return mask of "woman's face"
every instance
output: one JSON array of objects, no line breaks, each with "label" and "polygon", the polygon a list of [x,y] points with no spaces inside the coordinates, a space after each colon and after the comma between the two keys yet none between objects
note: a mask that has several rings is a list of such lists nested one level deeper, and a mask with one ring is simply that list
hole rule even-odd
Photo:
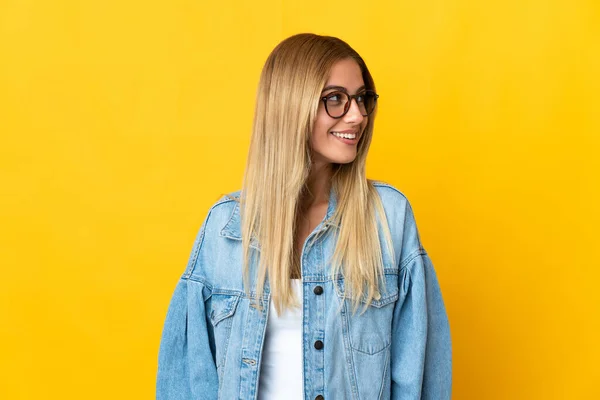
[{"label": "woman's face", "polygon": [[[316,119],[310,139],[310,143],[312,151],[312,161],[319,165],[334,163],[343,164],[352,162],[356,158],[357,152],[357,145],[367,124],[368,118],[362,116],[355,99],[352,99],[350,108],[344,116],[337,119],[330,117],[326,111],[324,103],[320,101]],[[321,96],[325,96],[333,92],[345,92],[349,95],[353,95],[365,90],[362,72],[357,62],[352,59],[344,59],[334,64],[331,70],[330,75]],[[340,134],[347,137],[341,139]]]}]

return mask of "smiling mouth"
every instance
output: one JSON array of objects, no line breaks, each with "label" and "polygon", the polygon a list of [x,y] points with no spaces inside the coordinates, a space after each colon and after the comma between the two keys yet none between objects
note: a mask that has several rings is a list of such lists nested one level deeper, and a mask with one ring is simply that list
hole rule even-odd
[{"label": "smiling mouth", "polygon": [[330,133],[336,137],[338,138],[350,140],[353,140],[357,138],[357,133],[347,133],[331,131]]}]

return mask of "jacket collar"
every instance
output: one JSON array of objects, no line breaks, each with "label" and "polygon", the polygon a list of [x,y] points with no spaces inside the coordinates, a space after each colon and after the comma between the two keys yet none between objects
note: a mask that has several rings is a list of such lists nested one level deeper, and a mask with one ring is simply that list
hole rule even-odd
[{"label": "jacket collar", "polygon": [[[241,233],[241,226],[240,203],[236,199],[234,208],[230,217],[226,224],[223,227],[220,232],[220,236],[236,240],[242,240]],[[327,210],[324,220],[317,225],[314,232],[318,232],[332,226],[339,228],[339,225],[335,224],[330,220],[337,206],[337,197],[332,186],[330,191]],[[254,236],[250,241],[250,246],[258,250],[260,249],[258,242]]]}]

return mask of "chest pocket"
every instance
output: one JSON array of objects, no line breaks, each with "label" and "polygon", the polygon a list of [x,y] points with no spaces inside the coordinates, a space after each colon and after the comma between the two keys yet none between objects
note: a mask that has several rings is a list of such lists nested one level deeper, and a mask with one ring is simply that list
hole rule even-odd
[{"label": "chest pocket", "polygon": [[358,309],[353,313],[353,300],[351,296],[342,297],[345,289],[345,283],[343,279],[336,281],[339,299],[343,301],[341,313],[344,335],[348,337],[348,341],[353,350],[370,355],[374,355],[388,348],[391,343],[391,331],[394,306],[399,297],[398,282],[398,271],[384,273],[385,286],[380,286],[380,297],[373,300],[365,310],[366,300],[362,299]]},{"label": "chest pocket", "polygon": [[225,360],[229,341],[231,334],[231,329],[234,315],[240,299],[239,295],[212,294],[208,307],[209,311],[209,318],[212,325],[213,335],[214,339],[213,346],[217,368],[221,367]]}]

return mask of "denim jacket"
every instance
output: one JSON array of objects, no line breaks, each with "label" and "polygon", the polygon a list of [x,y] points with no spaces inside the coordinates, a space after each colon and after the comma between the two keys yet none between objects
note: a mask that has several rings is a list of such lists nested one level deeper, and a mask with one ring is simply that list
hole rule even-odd
[{"label": "denim jacket", "polygon": [[[326,216],[307,238],[301,254],[302,275],[303,357],[303,400],[449,399],[451,395],[451,346],[448,319],[432,262],[421,244],[411,206],[403,194],[390,185],[374,183],[383,203],[393,242],[395,259],[386,250],[383,233],[379,232],[383,255],[385,287],[363,314],[361,308],[353,314],[351,299],[343,299],[344,280],[342,276],[332,278],[327,266],[335,246],[333,231],[340,228],[329,221],[336,207],[335,192],[331,190]],[[208,399],[243,400],[256,399],[270,296],[267,279],[263,296],[266,306],[259,308],[250,305],[257,294],[251,289],[249,295],[244,291],[242,273],[242,249],[239,202],[226,196],[212,206],[196,238],[187,267],[176,287],[167,312],[159,352],[156,395],[158,400]],[[258,242],[250,244],[259,252]],[[255,288],[255,281],[251,280],[250,288]],[[240,191],[229,195],[237,197]]]}]

